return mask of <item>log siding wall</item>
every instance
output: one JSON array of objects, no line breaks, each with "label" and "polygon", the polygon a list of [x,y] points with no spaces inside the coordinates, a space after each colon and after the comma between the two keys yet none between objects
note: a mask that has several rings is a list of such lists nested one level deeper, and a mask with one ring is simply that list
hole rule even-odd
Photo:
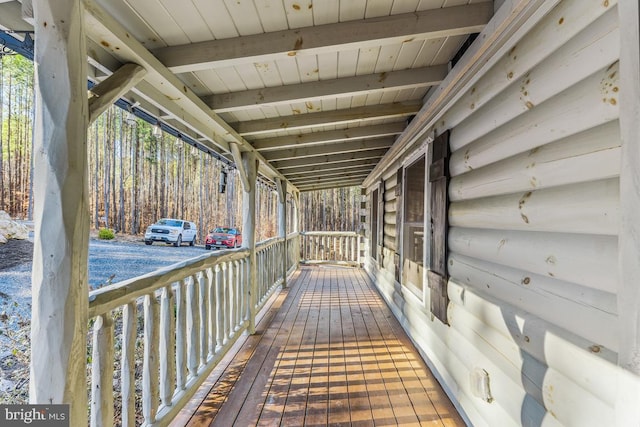
[{"label": "log siding wall", "polygon": [[[368,261],[365,266],[409,334],[473,425],[566,425],[591,426],[624,424],[620,403],[621,386],[613,378],[629,378],[617,367],[618,333],[617,306],[621,144],[619,120],[619,31],[617,2],[565,0],[544,17],[443,114],[435,134],[450,130],[450,173],[448,318],[450,327],[435,319],[429,311],[429,298],[420,301],[394,282],[393,257],[396,239],[395,175],[391,169],[385,172],[383,266]],[[472,382],[479,370],[488,373],[491,397],[477,395]]]}]

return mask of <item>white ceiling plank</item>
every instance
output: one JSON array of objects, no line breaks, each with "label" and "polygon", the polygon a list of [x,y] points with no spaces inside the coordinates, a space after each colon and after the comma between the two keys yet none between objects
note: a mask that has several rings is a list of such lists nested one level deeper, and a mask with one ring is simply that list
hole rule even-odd
[{"label": "white ceiling plank", "polygon": [[394,1],[391,10],[391,14],[395,14],[410,13],[418,10],[419,0],[406,0],[402,1]]},{"label": "white ceiling plank", "polygon": [[355,76],[357,71],[357,66],[359,54],[359,50],[355,50],[343,51],[338,52],[338,78],[349,77]]},{"label": "white ceiling plank", "polygon": [[415,61],[422,48],[425,41],[419,40],[403,42],[395,64],[396,69],[402,69],[419,67],[415,65]]},{"label": "white ceiling plank", "polygon": [[346,97],[342,98],[337,98],[336,101],[336,109],[338,110],[342,110],[351,108],[351,99]]},{"label": "white ceiling plank", "polygon": [[365,18],[374,18],[378,17],[387,16],[391,13],[392,3],[393,5],[393,0],[368,0],[365,12]]},{"label": "white ceiling plank", "polygon": [[226,85],[226,84],[218,74],[216,70],[204,70],[193,73],[208,89],[210,93],[225,93],[230,92],[230,90]]},{"label": "white ceiling plank", "polygon": [[240,36],[244,36],[260,34],[264,32],[261,22],[254,4],[252,1],[224,0],[224,3],[235,25]]},{"label": "white ceiling plank", "polygon": [[338,56],[336,52],[325,53],[319,54],[317,58],[318,62],[319,78],[321,80],[329,80],[338,78]]},{"label": "white ceiling plank", "polygon": [[339,124],[344,125],[361,121],[365,123],[369,120],[375,120],[381,118],[392,118],[396,119],[417,113],[421,107],[421,102],[411,102],[407,103],[403,103],[379,105],[354,109],[347,108],[334,111],[325,111],[316,113],[291,115],[253,122],[242,122],[232,123],[232,125],[240,135],[246,136],[270,133],[283,129],[299,131],[302,129],[314,128],[325,124]]},{"label": "white ceiling plank", "polygon": [[347,1],[340,1],[340,22],[359,20],[363,19],[365,15],[367,0],[351,0]]},{"label": "white ceiling plank", "polygon": [[[266,87],[280,86],[284,85],[278,68],[275,62],[271,61],[272,62],[262,62],[253,64],[265,88]],[[244,68],[246,67],[237,67],[240,68]]]},{"label": "white ceiling plank", "polygon": [[277,108],[270,106],[264,106],[263,108],[259,109],[263,114],[265,119],[266,118],[273,118],[278,117],[281,115],[278,111]]},{"label": "white ceiling plank", "polygon": [[442,46],[446,40],[446,38],[441,38],[439,39],[425,40],[423,44],[422,48],[419,53],[414,62],[414,67],[430,66],[435,64],[434,59],[440,50],[441,50]]},{"label": "white ceiling plank", "polygon": [[[147,48],[158,48],[166,46],[157,30],[149,26],[149,23],[145,21],[137,12],[133,11],[131,7],[128,3],[121,0],[113,0],[104,4],[105,10],[119,22],[123,27],[127,29],[130,35],[132,36]],[[0,15],[4,15],[5,11],[0,11]]]},{"label": "white ceiling plank", "polygon": [[358,61],[356,69],[356,75],[372,74],[374,72],[376,64],[377,63],[380,50],[379,46],[367,48],[360,49],[358,55]]},{"label": "white ceiling plank", "polygon": [[391,104],[395,102],[396,102],[396,98],[397,94],[392,91],[386,91],[388,92],[383,92],[381,98],[380,96],[379,103],[382,104]]},{"label": "white ceiling plank", "polygon": [[168,45],[179,45],[191,42],[181,27],[163,5],[159,5],[156,0],[136,0],[138,1],[129,3],[130,7],[145,21],[150,28],[162,29],[162,33],[158,36]]},{"label": "white ceiling plank", "polygon": [[192,0],[199,13],[203,18],[207,26],[216,39],[222,39],[238,37],[239,35],[238,31],[229,12],[226,7],[223,0]]},{"label": "white ceiling plank", "polygon": [[253,147],[260,151],[271,151],[286,148],[293,148],[297,147],[336,143],[340,141],[346,141],[354,139],[375,138],[398,135],[404,130],[404,123],[397,122],[392,124],[375,126],[356,127],[349,129],[336,130],[321,132],[315,132],[282,137],[266,138],[252,142]]},{"label": "white ceiling plank", "polygon": [[318,65],[317,56],[313,55],[314,56],[303,55],[305,56],[296,56],[296,61],[301,82],[316,82],[319,78],[318,76],[319,72]]},{"label": "white ceiling plank", "polygon": [[212,40],[213,34],[207,26],[195,5],[191,0],[185,0],[178,2],[171,0],[160,0],[161,3],[172,18],[187,36],[191,43]]},{"label": "white ceiling plank", "polygon": [[315,157],[324,155],[335,154],[349,153],[374,150],[391,147],[396,137],[382,137],[382,138],[358,140],[321,145],[309,146],[304,146],[297,148],[277,150],[264,152],[263,155],[269,162],[295,159],[299,159],[307,157]]},{"label": "white ceiling plank", "polygon": [[256,65],[252,66],[248,65],[250,66],[234,67],[237,74],[242,81],[246,89],[250,90],[263,88],[266,86],[263,82],[260,74]]},{"label": "white ceiling plank", "polygon": [[[229,0],[227,4],[237,25],[242,26],[241,35],[251,32],[255,35],[234,39],[214,40],[183,46],[174,46],[154,50],[154,54],[169,68],[175,72],[186,72],[209,67],[225,67],[234,64],[261,61],[266,57],[307,56],[329,51],[374,48],[388,44],[400,43],[409,38],[416,38],[426,39],[479,32],[489,20],[493,12],[493,8],[490,2],[460,7],[448,8],[363,20],[261,34],[256,34],[261,27],[254,7],[240,6],[235,1]],[[247,14],[239,21],[234,13],[238,13],[236,9],[247,10]],[[249,2],[237,2],[245,5]]]},{"label": "white ceiling plank", "polygon": [[289,28],[294,29],[313,26],[312,0],[284,0],[283,2],[288,22]]},{"label": "white ceiling plank", "polygon": [[313,3],[313,9],[312,7],[314,25],[321,25],[339,22],[340,18],[339,0],[324,0],[317,2]]},{"label": "white ceiling plank", "polygon": [[367,94],[361,94],[359,95],[355,95],[351,97],[351,108],[356,108],[366,106]]},{"label": "white ceiling plank", "polygon": [[283,31],[289,28],[285,10],[281,0],[261,0],[254,3],[263,28],[265,32]]},{"label": "white ceiling plank", "polygon": [[417,10],[421,11],[426,10],[435,9],[443,7],[445,0],[420,0]]},{"label": "white ceiling plank", "polygon": [[448,37],[438,53],[436,57],[434,57],[433,64],[444,63],[448,61],[460,48],[468,36],[464,35],[465,36],[460,36]]},{"label": "white ceiling plank", "polygon": [[261,105],[271,105],[281,103],[290,103],[304,100],[309,110],[309,103],[318,103],[321,99],[326,97],[362,95],[377,90],[398,90],[404,88],[437,85],[447,74],[447,66],[432,67],[391,72],[380,75],[371,75],[317,82],[305,83],[298,85],[268,88],[216,95],[205,98],[208,105],[217,112],[222,112],[248,108],[255,108]]},{"label": "white ceiling plank", "polygon": [[323,99],[321,102],[321,111],[332,111],[338,109],[336,100],[335,98],[332,98],[328,99]]},{"label": "white ceiling plank", "polygon": [[279,72],[282,81],[284,85],[289,85],[296,84],[301,82],[296,60],[295,56],[289,56],[275,60],[275,63]]},{"label": "white ceiling plank", "polygon": [[244,82],[238,73],[235,67],[229,67],[225,68],[217,69],[215,71],[223,82],[224,82],[227,90],[232,93],[247,90],[246,86]]},{"label": "white ceiling plank", "polygon": [[210,88],[202,81],[196,73],[187,73],[180,76],[181,81],[183,81],[196,95],[201,96],[212,93]]},{"label": "white ceiling plank", "polygon": [[[381,47],[379,53],[374,72],[376,73],[380,73],[399,69],[396,66],[397,59],[400,52],[401,45],[397,44],[392,45],[386,45]],[[404,67],[400,69],[405,69],[410,67]]]},{"label": "white ceiling plank", "polygon": [[364,105],[377,105],[381,104],[382,97],[384,93],[385,92],[373,92],[366,95],[366,99],[365,100]]}]

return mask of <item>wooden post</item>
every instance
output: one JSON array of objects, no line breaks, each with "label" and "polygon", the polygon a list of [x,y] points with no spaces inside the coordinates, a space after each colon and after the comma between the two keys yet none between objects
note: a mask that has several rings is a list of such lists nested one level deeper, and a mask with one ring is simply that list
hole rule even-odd
[{"label": "wooden post", "polygon": [[255,323],[257,299],[257,274],[255,236],[256,185],[258,162],[255,152],[240,152],[238,147],[232,143],[232,153],[234,157],[234,161],[238,167],[243,185],[243,247],[247,248],[250,252],[249,261],[249,295],[250,313],[248,330],[250,334],[255,334]]},{"label": "wooden post", "polygon": [[284,240],[282,246],[282,275],[283,279],[282,284],[282,289],[286,288],[287,284],[287,241],[286,220],[287,222],[286,213],[287,212],[286,205],[287,184],[285,180],[276,177],[276,182],[278,197],[278,237],[283,238]]},{"label": "wooden post", "polygon": [[89,229],[86,132],[88,124],[87,66],[82,4],[81,0],[33,0],[35,18],[36,110],[34,137],[34,204],[35,237],[32,278],[31,361],[29,401],[33,404],[70,404],[70,425],[87,425],[86,341],[88,318],[88,241]]},{"label": "wooden post", "polygon": [[620,69],[620,121],[622,144],[622,162],[620,180],[620,210],[621,214],[619,238],[618,242],[620,287],[617,292],[620,327],[618,363],[635,374],[640,374],[640,289],[637,285],[640,281],[640,267],[638,263],[640,252],[640,227],[637,218],[640,207],[640,129],[640,55],[639,51],[640,39],[640,25],[639,20],[640,8],[637,1],[621,1],[618,5],[621,34]]}]

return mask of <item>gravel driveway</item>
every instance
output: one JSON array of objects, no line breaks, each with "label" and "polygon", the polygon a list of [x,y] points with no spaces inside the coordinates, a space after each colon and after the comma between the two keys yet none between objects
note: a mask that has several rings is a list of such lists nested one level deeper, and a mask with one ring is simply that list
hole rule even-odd
[{"label": "gravel driveway", "polygon": [[[147,247],[143,242],[122,242],[97,240],[91,239],[89,243],[89,284],[93,288],[118,282],[129,278],[135,277],[178,262],[201,255],[207,251],[202,247],[196,247],[183,246],[177,248],[163,244],[155,244]],[[11,268],[0,271],[0,314],[5,314],[12,318],[16,314],[30,319],[31,293],[31,261]]]}]

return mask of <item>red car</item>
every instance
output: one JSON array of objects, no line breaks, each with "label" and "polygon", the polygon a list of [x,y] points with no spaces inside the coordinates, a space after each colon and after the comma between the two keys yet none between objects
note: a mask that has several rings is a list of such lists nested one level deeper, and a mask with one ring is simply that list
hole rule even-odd
[{"label": "red car", "polygon": [[205,245],[205,249],[209,250],[210,249],[231,248],[240,247],[242,244],[242,237],[241,233],[237,228],[217,227],[206,236]]}]

